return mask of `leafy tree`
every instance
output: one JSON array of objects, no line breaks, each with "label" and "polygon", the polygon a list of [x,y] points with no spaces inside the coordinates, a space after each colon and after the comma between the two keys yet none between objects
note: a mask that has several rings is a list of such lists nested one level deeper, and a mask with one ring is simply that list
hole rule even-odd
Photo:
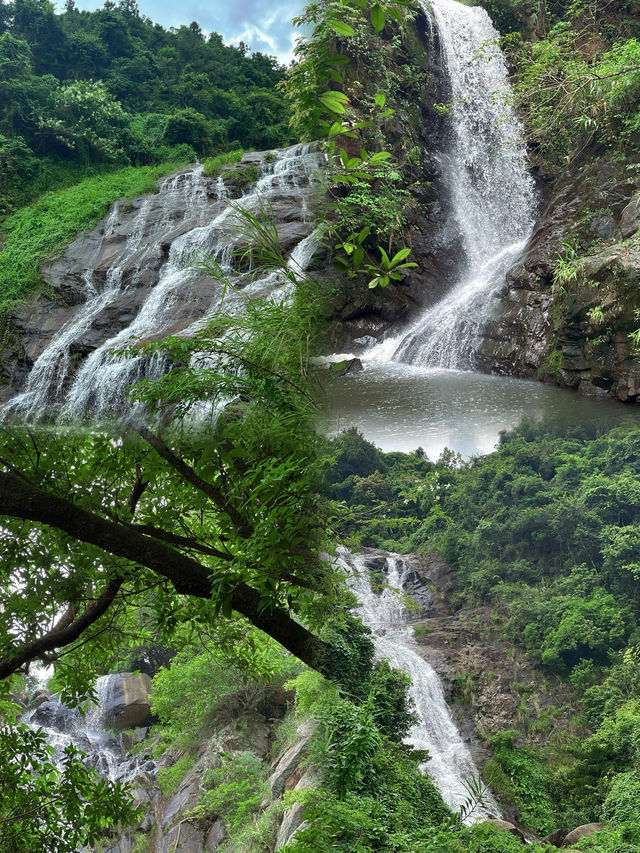
[{"label": "leafy tree", "polygon": [[169,116],[165,133],[165,139],[170,144],[182,142],[192,145],[195,150],[202,154],[210,152],[213,142],[213,130],[211,125],[203,115],[193,108],[185,108]]},{"label": "leafy tree", "polygon": [[12,720],[10,706],[0,704],[5,717],[0,725],[0,847],[8,853],[76,853],[80,844],[97,843],[106,831],[120,822],[129,823],[137,814],[122,784],[109,784],[83,763],[83,755],[71,746],[65,749],[60,772],[53,765],[53,747],[47,744],[45,733]]}]

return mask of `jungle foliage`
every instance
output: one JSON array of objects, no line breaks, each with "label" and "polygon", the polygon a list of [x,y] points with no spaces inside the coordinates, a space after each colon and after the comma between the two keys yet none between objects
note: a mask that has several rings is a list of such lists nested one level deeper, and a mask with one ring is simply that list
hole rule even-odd
[{"label": "jungle foliage", "polygon": [[622,0],[543,0],[532,4],[521,0],[488,0],[484,4],[505,36],[504,41],[516,70],[515,81],[516,98],[525,120],[533,151],[545,166],[554,171],[588,147],[595,157],[605,149],[631,155],[637,150],[640,127],[640,24],[633,3]]},{"label": "jungle foliage", "polygon": [[398,122],[417,126],[426,72],[425,50],[420,50],[412,27],[417,13],[411,0],[385,2],[327,0],[308,5],[294,22],[311,34],[296,45],[296,59],[282,88],[291,107],[291,127],[296,136],[305,140],[320,139],[327,153],[330,202],[323,223],[334,246],[336,266],[357,284],[383,288],[403,278],[405,269],[416,266],[407,247],[410,215],[416,207],[409,188],[416,182],[411,163],[415,152],[411,134],[398,134]]},{"label": "jungle foliage", "polygon": [[58,15],[52,3],[35,0],[16,0],[0,5],[0,97],[4,106],[0,118],[0,168],[4,177],[0,193],[0,215],[40,193],[116,164],[151,165],[170,160],[180,162],[231,148],[272,148],[289,141],[284,100],[274,88],[285,73],[273,57],[249,52],[247,45],[227,46],[215,31],[207,37],[196,22],[167,30],[140,14],[135,0],[108,3],[94,11],[80,11],[71,0]]},{"label": "jungle foliage", "polygon": [[490,772],[499,791],[518,805],[522,822],[543,835],[554,827],[604,819],[611,820],[611,839],[591,849],[615,850],[618,836],[636,851],[640,829],[630,810],[635,788],[625,786],[639,766],[640,686],[637,667],[640,643],[640,572],[637,533],[640,516],[640,430],[633,419],[602,434],[586,426],[567,434],[550,424],[527,423],[502,437],[496,453],[466,462],[446,451],[435,464],[421,454],[384,454],[352,430],[332,442],[326,489],[334,498],[346,501],[352,513],[343,530],[358,543],[402,552],[437,551],[457,572],[458,584],[455,602],[458,607],[489,607],[494,615],[493,631],[498,630],[506,642],[523,650],[542,673],[566,680],[572,687],[575,705],[573,725],[543,751],[524,745],[520,732],[506,733],[494,742]]}]

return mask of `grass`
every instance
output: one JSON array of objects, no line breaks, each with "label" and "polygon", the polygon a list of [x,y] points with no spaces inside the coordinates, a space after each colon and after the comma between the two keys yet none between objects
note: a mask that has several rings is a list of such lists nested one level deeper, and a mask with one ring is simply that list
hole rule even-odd
[{"label": "grass", "polygon": [[107,212],[110,205],[119,198],[137,196],[155,191],[157,179],[177,170],[182,164],[173,162],[141,167],[127,167],[117,171],[87,178],[70,187],[46,193],[33,203],[17,211],[5,220],[0,231],[0,239],[3,244],[0,254],[0,315],[8,315],[18,302],[41,284],[40,268],[44,262],[75,238],[77,233],[89,231]]},{"label": "grass", "polygon": [[241,160],[244,153],[242,149],[237,149],[228,152],[222,153],[218,155],[204,159],[203,162],[205,175],[208,177],[217,177],[223,166],[233,165]]}]

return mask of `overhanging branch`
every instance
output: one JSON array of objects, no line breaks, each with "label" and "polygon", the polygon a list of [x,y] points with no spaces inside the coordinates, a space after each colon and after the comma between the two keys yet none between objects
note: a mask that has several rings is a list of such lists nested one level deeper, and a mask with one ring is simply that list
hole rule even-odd
[{"label": "overhanging branch", "polygon": [[[209,599],[212,595],[212,571],[194,559],[138,531],[132,526],[107,519],[83,508],[66,499],[45,491],[11,473],[0,471],[0,515],[29,520],[57,528],[78,541],[94,545],[111,554],[147,568],[156,574],[169,580],[179,594]],[[258,590],[243,582],[237,582],[230,591],[229,598],[232,608],[244,616],[254,625],[269,635],[305,663],[324,673],[324,661],[330,658],[330,647],[290,616],[288,612],[263,600]],[[218,580],[225,582],[225,575],[218,570]]]}]

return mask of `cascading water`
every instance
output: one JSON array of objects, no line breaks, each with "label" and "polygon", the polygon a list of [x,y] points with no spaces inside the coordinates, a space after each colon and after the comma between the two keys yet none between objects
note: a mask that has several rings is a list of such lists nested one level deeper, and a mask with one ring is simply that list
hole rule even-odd
[{"label": "cascading water", "polygon": [[[243,280],[233,270],[233,250],[237,242],[234,207],[229,204],[229,194],[222,178],[214,185],[215,203],[209,202],[203,168],[199,166],[163,181],[157,195],[143,199],[123,250],[109,267],[102,283],[94,268],[84,273],[86,301],[67,324],[57,333],[35,363],[23,391],[5,406],[7,416],[35,420],[53,415],[68,421],[119,414],[129,409],[128,388],[139,380],[160,375],[166,367],[162,360],[126,352],[127,348],[141,339],[162,337],[173,333],[183,333],[204,323],[202,318],[222,301],[224,288],[193,267],[205,255],[212,257],[246,294],[277,296],[286,281],[274,274],[258,280]],[[253,189],[233,203],[258,214],[266,200],[305,196],[319,161],[319,153],[309,146],[297,145],[276,155],[264,167],[264,172]],[[130,319],[121,329],[90,349],[79,367],[71,362],[83,348],[83,338],[106,310],[123,303],[130,306]],[[160,256],[166,243],[170,242],[168,257],[160,269],[158,280],[138,307],[140,288],[144,286],[149,260]],[[301,240],[291,253],[291,261],[298,269],[306,267],[319,243],[312,235]],[[96,266],[104,253],[104,241],[118,230],[118,211],[114,208],[104,226],[103,240],[96,253]],[[239,310],[244,298],[230,290],[224,298],[225,311]]]},{"label": "cascading water", "polygon": [[480,340],[479,334],[492,313],[492,292],[504,282],[505,274],[523,248],[533,226],[536,203],[533,181],[527,172],[526,150],[521,126],[511,103],[512,98],[505,60],[497,44],[499,36],[485,10],[479,7],[469,7],[453,0],[429,0],[427,11],[438,33],[443,67],[447,76],[451,98],[449,130],[439,157],[444,185],[448,188],[453,212],[461,237],[461,253],[464,259],[463,269],[458,282],[442,300],[428,309],[408,331],[373,348],[364,358],[373,361],[398,361],[422,366],[461,369],[473,367],[473,354]]},{"label": "cascading water", "polygon": [[[338,561],[348,576],[350,585],[358,597],[363,621],[372,629],[377,658],[386,659],[395,667],[402,669],[410,675],[412,680],[410,695],[419,719],[409,733],[408,742],[417,749],[428,751],[430,758],[424,767],[438,788],[445,802],[454,810],[459,810],[470,797],[466,784],[469,779],[477,777],[478,772],[468,748],[462,739],[452,718],[445,699],[441,682],[433,667],[418,654],[409,622],[409,616],[399,597],[407,576],[411,569],[401,556],[388,554],[386,558],[387,575],[385,588],[380,593],[372,591],[370,574],[364,555],[352,554],[342,546],[338,551]],[[500,809],[490,793],[486,791],[482,802],[466,815],[465,822],[470,823],[489,816],[500,817]]]},{"label": "cascading water", "polygon": [[54,763],[61,766],[64,749],[69,746],[74,746],[86,755],[85,763],[92,767],[105,779],[122,782],[132,780],[141,772],[155,770],[155,762],[124,754],[117,741],[109,731],[105,715],[104,700],[109,687],[109,679],[113,676],[101,676],[96,683],[97,704],[91,705],[83,717],[77,709],[69,709],[53,696],[34,710],[27,712],[22,719],[28,725],[45,733],[48,744],[55,749]]}]

